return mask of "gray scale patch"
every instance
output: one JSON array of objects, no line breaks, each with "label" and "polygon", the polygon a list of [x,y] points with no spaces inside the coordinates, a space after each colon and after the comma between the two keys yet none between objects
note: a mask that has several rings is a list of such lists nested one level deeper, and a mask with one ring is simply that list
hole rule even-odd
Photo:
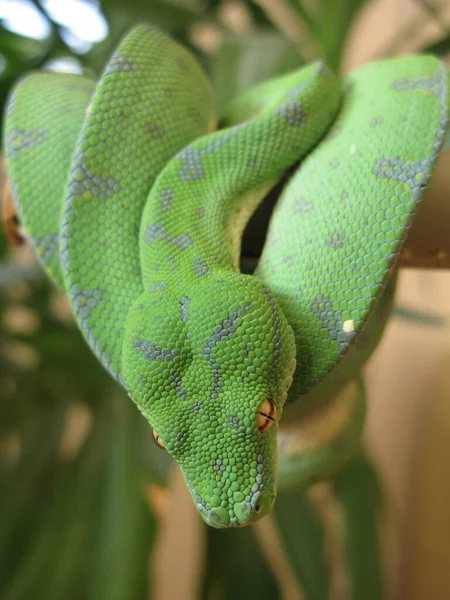
[{"label": "gray scale patch", "polygon": [[328,330],[330,338],[338,343],[340,355],[344,353],[357,333],[358,332],[346,333],[343,329],[343,319],[340,311],[332,309],[332,303],[329,297],[323,294],[319,294],[313,300],[311,308],[313,313],[318,316],[321,321],[324,328]]},{"label": "gray scale patch", "polygon": [[168,349],[162,348],[153,343],[146,340],[140,339],[136,339],[133,344],[133,347],[141,353],[146,359],[150,361],[155,360],[172,360],[177,354],[177,349]]},{"label": "gray scale patch", "polygon": [[[111,356],[109,352],[105,350],[94,336],[91,330],[88,319],[91,314],[93,309],[100,303],[103,297],[103,293],[101,289],[81,290],[78,285],[72,284],[69,290],[69,297],[71,297],[74,311],[79,320],[79,324],[86,337],[87,342],[101,363],[106,369],[122,387],[126,388],[125,383],[119,371],[113,368]],[[67,245],[61,252],[61,264],[68,261],[67,255],[68,251]],[[64,239],[62,235],[63,243]]]},{"label": "gray scale patch", "polygon": [[60,256],[61,266],[62,270],[66,272],[70,272],[69,255],[69,247],[68,230],[68,226],[69,222],[67,218],[67,213],[69,212],[70,206],[67,206],[65,210],[62,215],[61,227],[60,236]]},{"label": "gray scale patch", "polygon": [[75,311],[78,317],[82,322],[87,320],[90,316],[93,310],[103,298],[103,291],[99,289],[82,290],[75,284],[73,284],[70,289],[70,294]]},{"label": "gray scale patch", "polygon": [[184,160],[184,163],[182,167],[179,171],[179,178],[183,181],[191,181],[203,178],[204,174],[203,166],[201,160],[204,155],[215,151],[221,148],[228,140],[234,136],[237,131],[245,125],[245,123],[235,126],[216,137],[213,141],[203,148],[198,149],[190,145],[187,146],[178,153],[176,157]]},{"label": "gray scale patch", "polygon": [[149,223],[146,228],[145,235],[146,243],[150,244],[157,239],[162,239],[174,244],[177,248],[181,249],[185,249],[189,247],[193,242],[192,236],[189,233],[185,232],[173,237],[168,236],[164,227],[162,224],[154,223]]},{"label": "gray scale patch", "polygon": [[369,123],[371,127],[376,127],[382,124],[383,124],[384,120],[383,116],[377,116],[373,118],[372,118]]},{"label": "gray scale patch", "polygon": [[392,82],[390,87],[395,91],[399,91],[399,92],[411,90],[427,90],[434,93],[439,94],[441,87],[441,74],[436,74],[430,77],[406,78],[398,79]]},{"label": "gray scale patch", "polygon": [[147,225],[145,235],[145,239],[148,244],[152,243],[155,239],[166,239],[166,233],[163,224],[151,223]]},{"label": "gray scale patch", "polygon": [[317,64],[316,69],[316,73],[322,77],[328,80],[333,78],[333,74],[332,73],[326,64],[322,61],[318,61]]},{"label": "gray scale patch", "polygon": [[38,146],[46,139],[47,131],[43,126],[39,128],[31,129],[25,129],[13,128],[8,133],[6,142],[8,154],[13,157],[18,153],[26,149],[30,150]]},{"label": "gray scale patch", "polygon": [[162,211],[166,211],[170,209],[174,196],[174,191],[172,187],[168,187],[161,191],[159,199],[160,200],[161,208]]},{"label": "gray scale patch", "polygon": [[168,260],[170,263],[174,272],[176,273],[178,272],[178,268],[176,264],[176,262],[174,256],[173,257],[172,255],[168,257]]},{"label": "gray scale patch", "polygon": [[171,238],[167,238],[170,242],[180,249],[185,249],[189,247],[193,242],[192,236],[189,233],[185,232],[186,233],[182,233],[175,237]]},{"label": "gray scale patch", "polygon": [[174,387],[178,397],[184,400],[187,399],[187,393],[182,384],[180,372],[177,370],[170,374],[169,378],[171,383]]},{"label": "gray scale patch", "polygon": [[304,198],[298,198],[294,201],[293,206],[293,210],[294,214],[299,214],[297,213],[306,214],[310,212],[314,209],[314,205],[313,202],[308,200]]},{"label": "gray scale patch", "polygon": [[225,466],[222,460],[219,456],[218,458],[212,458],[210,463],[213,470],[216,474],[217,475],[221,476],[225,471]]},{"label": "gray scale patch", "polygon": [[233,414],[229,414],[227,418],[227,423],[232,427],[237,429],[240,426],[241,422],[241,421],[238,415]]},{"label": "gray scale patch", "polygon": [[286,93],[286,97],[290,98],[294,96],[296,96],[300,93],[306,88],[310,86],[310,82],[305,81],[293,87]]},{"label": "gray scale patch", "polygon": [[188,318],[189,304],[190,306],[191,298],[188,296],[182,296],[180,299],[180,311],[181,319],[183,322],[187,322]]},{"label": "gray scale patch", "polygon": [[121,186],[118,180],[111,176],[106,177],[95,173],[84,164],[81,164],[71,175],[71,179],[69,185],[69,190],[70,196],[82,196],[85,192],[89,192],[96,198],[100,200],[105,200],[115,195],[121,190]]},{"label": "gray scale patch", "polygon": [[165,135],[165,131],[162,125],[155,121],[151,121],[144,124],[144,132],[150,139],[155,140],[162,139]]},{"label": "gray scale patch", "polygon": [[270,378],[272,378],[276,371],[278,365],[281,349],[281,320],[280,315],[277,304],[274,297],[268,287],[264,285],[264,291],[266,295],[272,312],[274,333],[273,340],[272,363],[270,369]]},{"label": "gray scale patch", "polygon": [[223,339],[232,335],[236,331],[240,317],[255,303],[250,302],[238,310],[229,314],[216,328],[214,332],[209,339],[207,343],[207,347],[211,348],[218,342]]},{"label": "gray scale patch", "polygon": [[249,157],[246,164],[248,170],[252,170],[257,167],[258,163],[258,161],[257,157]]},{"label": "gray scale patch", "polygon": [[237,330],[239,318],[254,304],[250,302],[238,310],[229,314],[216,328],[213,333],[207,341],[203,353],[206,360],[210,363],[213,376],[213,389],[210,400],[214,400],[220,392],[221,384],[221,379],[220,370],[216,360],[212,356],[212,350],[216,344],[230,336]]},{"label": "gray scale patch", "polygon": [[36,251],[41,258],[47,264],[51,258],[58,252],[58,243],[59,237],[57,233],[48,234],[41,236],[30,236],[30,240]]},{"label": "gray scale patch", "polygon": [[201,162],[202,154],[201,152],[195,149],[188,146],[183,152],[182,156],[179,157],[185,160],[183,167],[179,170],[179,178],[183,181],[190,181],[197,180],[203,178],[204,174],[204,170]]},{"label": "gray scale patch", "polygon": [[433,163],[433,156],[422,160],[406,161],[399,157],[392,157],[390,158],[382,158],[375,160],[372,170],[375,176],[381,179],[392,179],[404,184],[409,185],[415,198],[419,197],[425,185]]},{"label": "gray scale patch", "polygon": [[197,258],[193,259],[193,265],[195,273],[199,276],[209,276],[210,274],[210,269],[205,260],[203,259],[202,259]]},{"label": "gray scale patch", "polygon": [[260,444],[259,452],[257,456],[257,471],[258,473],[256,477],[249,496],[246,500],[253,510],[254,509],[259,499],[264,488],[263,478],[265,469],[265,461],[264,454],[262,450],[262,442]]},{"label": "gray scale patch", "polygon": [[307,120],[307,114],[303,106],[297,101],[290,100],[285,103],[277,109],[278,114],[285,119],[288,125],[292,127],[300,127],[304,125]]},{"label": "gray scale patch", "polygon": [[197,401],[192,404],[192,412],[194,415],[198,415],[203,405],[203,400],[199,401]]},{"label": "gray scale patch", "polygon": [[136,70],[136,63],[125,57],[117,55],[112,57],[112,58],[106,70],[107,74],[115,72],[131,72]]},{"label": "gray scale patch", "polygon": [[342,231],[338,231],[334,232],[327,238],[326,243],[329,247],[331,247],[335,249],[340,249],[344,247],[345,243],[346,235],[345,231],[341,230]]},{"label": "gray scale patch", "polygon": [[158,281],[160,282],[155,282],[149,287],[147,291],[150,292],[154,292],[161,291],[167,289],[168,285],[167,283],[163,281]]}]

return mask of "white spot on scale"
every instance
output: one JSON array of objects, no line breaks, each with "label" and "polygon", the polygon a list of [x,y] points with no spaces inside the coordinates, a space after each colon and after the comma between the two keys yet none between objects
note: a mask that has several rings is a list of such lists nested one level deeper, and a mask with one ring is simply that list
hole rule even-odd
[{"label": "white spot on scale", "polygon": [[353,143],[350,147],[350,154],[354,154],[356,151],[356,145],[354,144]]},{"label": "white spot on scale", "polygon": [[353,333],[355,330],[355,325],[353,320],[347,320],[343,322],[343,331],[346,333]]}]

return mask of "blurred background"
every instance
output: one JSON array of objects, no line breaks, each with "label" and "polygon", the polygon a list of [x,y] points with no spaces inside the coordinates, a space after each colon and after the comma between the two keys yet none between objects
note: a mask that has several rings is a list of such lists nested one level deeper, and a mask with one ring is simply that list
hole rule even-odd
[{"label": "blurred background", "polygon": [[[173,471],[168,457],[152,443],[150,429],[129,400],[99,366],[75,328],[65,299],[49,284],[28,248],[10,249],[0,231],[0,596],[1,600],[80,599],[137,600],[279,598],[314,600],[377,599],[448,600],[450,583],[450,274],[445,271],[403,269],[400,276],[395,311],[378,349],[365,369],[369,395],[369,412],[363,451],[334,480],[307,491],[280,494],[274,514],[252,527],[237,531],[208,531],[194,509],[178,473]],[[136,22],[148,22],[162,29],[192,50],[213,81],[219,115],[237,92],[265,78],[280,74],[320,56],[340,74],[377,57],[424,50],[444,56],[450,51],[450,2],[440,0],[0,0],[0,103],[2,107],[15,80],[31,69],[48,68],[98,74],[121,36]]]}]

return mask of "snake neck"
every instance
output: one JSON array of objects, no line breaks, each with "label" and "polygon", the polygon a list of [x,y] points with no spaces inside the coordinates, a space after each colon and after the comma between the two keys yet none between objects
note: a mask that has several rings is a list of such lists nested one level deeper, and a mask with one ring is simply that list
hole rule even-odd
[{"label": "snake neck", "polygon": [[267,107],[252,119],[199,138],[179,152],[166,166],[158,177],[149,195],[143,212],[140,233],[140,254],[144,289],[158,282],[161,273],[182,285],[193,279],[203,278],[218,270],[238,270],[241,235],[248,219],[266,193],[287,170],[309,152],[327,130],[338,109],[341,91],[337,82],[323,66],[314,64],[286,77],[284,85],[279,84]]},{"label": "snake neck", "polygon": [[[173,193],[170,188],[163,189],[159,195],[159,201],[154,203],[147,220],[143,220],[141,254],[144,289],[171,285],[176,287],[178,291],[195,287],[196,282],[201,286],[210,275],[224,271],[239,274],[239,262],[242,233],[250,217],[273,183],[269,182],[258,187],[239,194],[233,191],[223,195],[220,202],[215,201],[218,195],[212,184],[208,190],[191,202],[186,198],[178,206],[176,219],[166,213],[165,202],[171,199]],[[158,189],[154,195],[158,195]]]}]

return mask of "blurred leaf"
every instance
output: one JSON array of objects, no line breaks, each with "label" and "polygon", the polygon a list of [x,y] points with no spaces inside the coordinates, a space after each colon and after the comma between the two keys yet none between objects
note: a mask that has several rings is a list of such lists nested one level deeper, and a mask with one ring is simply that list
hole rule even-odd
[{"label": "blurred leaf", "polygon": [[85,59],[85,65],[99,76],[107,60],[124,35],[134,26],[140,23],[145,23],[155,26],[179,41],[186,42],[188,38],[187,33],[190,26],[202,18],[199,10],[194,10],[192,4],[190,7],[161,0],[128,0],[124,2],[120,0],[100,0],[100,7],[107,20],[109,28],[109,34],[103,42],[95,44]]},{"label": "blurred leaf", "polygon": [[[135,441],[139,455],[140,467],[144,477],[153,483],[162,486],[168,485],[170,474],[174,464],[174,460],[169,453],[161,450],[155,443],[153,439],[151,427],[148,421],[139,413],[137,417],[135,436]],[[130,399],[126,399],[135,412],[136,408]]]},{"label": "blurred leaf", "polygon": [[205,569],[203,591],[200,597],[204,600],[247,600],[254,597],[260,600],[277,600],[280,596],[280,590],[269,565],[265,559],[256,540],[252,527],[218,530],[207,526],[206,565]]},{"label": "blurred leaf", "polygon": [[28,279],[38,279],[43,277],[43,273],[41,268],[34,264],[29,264],[21,265],[11,261],[6,261],[0,264],[0,289],[13,285],[15,283]]},{"label": "blurred leaf", "polygon": [[310,31],[314,35],[318,38],[319,34],[320,28],[314,17],[304,3],[303,0],[288,0],[291,7],[295,9],[305,25]]},{"label": "blurred leaf", "polygon": [[424,10],[439,24],[445,29],[445,26],[443,18],[441,18],[440,7],[435,4],[429,0],[417,0]]},{"label": "blurred leaf", "polygon": [[324,533],[322,524],[315,509],[308,498],[305,492],[296,490],[279,492],[275,504],[274,513],[279,530],[282,542],[293,571],[297,577],[301,587],[304,591],[308,600],[325,600],[329,598],[330,577],[325,550]]},{"label": "blurred leaf", "polygon": [[296,45],[274,32],[268,31],[259,31],[245,36],[230,36],[225,39],[218,55],[213,62],[212,69],[212,76],[215,92],[218,114],[222,115],[233,98],[240,92],[265,79],[277,76],[299,67],[303,62]]},{"label": "blurred leaf", "polygon": [[367,0],[318,0],[318,20],[320,24],[320,37],[322,48],[323,58],[329,67],[336,72],[339,72],[346,38],[350,28],[359,10],[366,4]]},{"label": "blurred leaf", "polygon": [[208,0],[166,0],[167,4],[185,9],[192,11],[198,12],[203,11],[207,9],[209,4]]},{"label": "blurred leaf", "polygon": [[408,321],[420,324],[436,327],[442,327],[446,324],[446,319],[442,315],[425,312],[408,308],[408,307],[400,305],[396,305],[393,311],[393,316],[399,317]]},{"label": "blurred leaf", "polygon": [[426,53],[434,54],[438,56],[443,56],[450,53],[450,34],[448,34],[439,40],[425,46],[420,49],[421,52]]},{"label": "blurred leaf", "polygon": [[341,506],[344,523],[344,545],[351,591],[351,600],[384,600],[384,585],[381,561],[381,552],[379,540],[379,520],[381,504],[381,490],[377,475],[369,459],[362,452],[344,466],[337,476],[334,487],[337,500]]},{"label": "blurred leaf", "polygon": [[101,480],[101,499],[98,507],[99,523],[94,553],[92,559],[87,593],[83,597],[94,600],[138,600],[144,597],[147,583],[149,557],[155,533],[155,523],[143,494],[143,483],[140,478],[139,458],[136,443],[136,430],[142,417],[132,402],[121,394],[111,399],[114,409],[108,433],[109,438],[106,453],[106,463],[103,468],[103,476]]},{"label": "blurred leaf", "polygon": [[27,425],[27,430],[22,432],[20,456],[17,463],[3,465],[0,474],[0,488],[7,491],[0,496],[0,513],[2,517],[0,524],[0,590],[4,587],[5,583],[11,576],[17,563],[22,557],[26,543],[34,531],[46,504],[52,487],[52,479],[56,473],[55,462],[67,411],[65,406],[61,405],[57,410],[47,410],[37,415],[30,415],[30,421]]},{"label": "blurred leaf", "polygon": [[185,29],[200,18],[199,13],[194,10],[162,0],[151,0],[151,2],[144,0],[127,0],[127,3],[122,0],[101,0],[100,5],[103,12],[107,18],[110,26],[110,31],[113,37],[118,33],[122,35],[128,30],[130,26],[145,22],[161,29],[167,32],[170,32],[181,28]]},{"label": "blurred leaf", "polygon": [[41,61],[48,52],[54,42],[52,37],[42,40],[37,40],[19,35],[1,26],[1,19],[0,22],[0,51],[6,59],[5,70],[1,73],[3,79],[12,76],[17,76],[19,70],[31,69]]},{"label": "blurred leaf", "polygon": [[68,463],[67,467],[55,481],[54,493],[48,500],[45,513],[40,520],[38,530],[26,548],[27,552],[15,570],[13,579],[7,586],[2,595],[3,600],[57,600],[64,598],[68,600],[80,597],[78,589],[82,583],[81,573],[85,570],[89,555],[91,532],[98,515],[95,507],[99,492],[99,470],[105,445],[106,423],[104,416],[96,418],[90,434],[79,455]]}]

